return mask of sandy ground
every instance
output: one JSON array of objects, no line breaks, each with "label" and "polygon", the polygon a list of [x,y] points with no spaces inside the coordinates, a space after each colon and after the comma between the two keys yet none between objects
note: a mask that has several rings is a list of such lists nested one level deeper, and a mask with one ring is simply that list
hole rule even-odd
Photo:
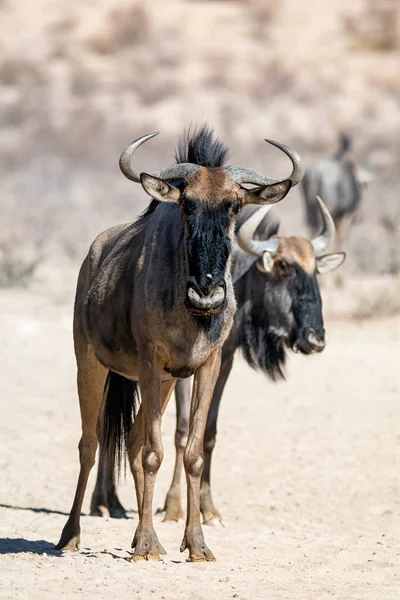
[{"label": "sandy ground", "polygon": [[[338,320],[328,321],[329,344],[323,355],[310,358],[292,356],[289,367],[290,377],[286,383],[272,385],[238,358],[222,403],[220,429],[214,463],[214,497],[227,526],[205,527],[206,540],[218,559],[214,564],[188,564],[179,550],[184,524],[163,524],[159,515],[155,517],[156,529],[169,554],[159,563],[127,563],[136,522],[131,477],[121,487],[121,498],[132,511],[130,520],[102,519],[84,516],[82,520],[82,552],[61,557],[53,548],[66,519],[76,483],[79,422],[71,332],[71,309],[69,296],[56,303],[41,292],[6,292],[0,293],[2,378],[1,383],[0,452],[0,600],[27,598],[35,600],[62,598],[104,599],[121,597],[179,599],[213,598],[322,600],[327,599],[394,600],[400,598],[400,496],[399,492],[400,352],[400,318],[354,323]],[[174,409],[170,406],[163,421],[166,456],[156,486],[155,508],[161,506],[170,480],[173,458]],[[89,494],[83,508],[87,515]]]}]

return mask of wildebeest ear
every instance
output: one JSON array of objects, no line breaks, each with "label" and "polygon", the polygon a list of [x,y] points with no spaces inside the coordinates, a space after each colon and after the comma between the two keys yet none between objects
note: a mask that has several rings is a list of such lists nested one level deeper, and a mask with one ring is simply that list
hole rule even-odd
[{"label": "wildebeest ear", "polygon": [[257,267],[260,271],[264,273],[269,274],[271,273],[274,265],[274,255],[273,253],[268,251],[264,251],[261,258],[257,260]]},{"label": "wildebeest ear", "polygon": [[163,201],[167,201],[178,202],[180,198],[181,194],[180,190],[167,182],[163,180],[153,176],[145,173],[141,173],[140,178],[142,186],[147,193],[152,197],[158,200]]},{"label": "wildebeest ear", "polygon": [[346,253],[333,253],[325,255],[316,258],[317,272],[322,274],[336,269],[342,265],[346,258]]},{"label": "wildebeest ear", "polygon": [[265,186],[261,186],[250,190],[246,189],[245,200],[245,204],[273,204],[283,199],[289,191],[292,185],[291,179]]}]

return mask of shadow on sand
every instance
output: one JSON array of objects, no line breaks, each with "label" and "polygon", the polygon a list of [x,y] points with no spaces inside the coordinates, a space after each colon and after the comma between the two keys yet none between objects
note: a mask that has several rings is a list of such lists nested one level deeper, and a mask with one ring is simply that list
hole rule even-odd
[{"label": "shadow on sand", "polygon": [[56,556],[60,556],[63,554],[54,548],[54,544],[44,540],[28,540],[21,538],[0,538],[0,555],[3,554],[32,553],[40,555],[49,554]]},{"label": "shadow on sand", "polygon": [[[28,540],[21,538],[0,538],[0,555],[7,554],[15,554],[30,553],[38,555],[48,555],[61,557],[66,555],[60,550],[56,550],[54,544],[44,540]],[[97,558],[102,555],[108,555],[117,560],[128,560],[131,554],[121,548],[116,548],[115,550],[121,553],[127,553],[127,556],[122,556],[113,552],[108,550],[96,551],[92,551],[88,549],[83,549],[79,551],[79,554],[84,555],[88,558]]]},{"label": "shadow on sand", "polygon": [[16,510],[30,511],[35,513],[56,514],[69,517],[69,513],[61,511],[49,509],[41,507],[42,508],[30,507],[22,507],[14,505],[2,504],[0,502],[0,508],[4,508],[13,510],[18,511]]}]

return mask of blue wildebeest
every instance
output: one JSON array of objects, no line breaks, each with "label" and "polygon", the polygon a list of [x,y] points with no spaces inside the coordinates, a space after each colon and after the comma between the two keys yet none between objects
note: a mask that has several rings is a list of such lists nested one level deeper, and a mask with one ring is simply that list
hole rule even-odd
[{"label": "blue wildebeest", "polygon": [[[137,148],[156,134],[143,136],[128,146],[120,157],[120,168],[127,178],[141,185],[153,200],[144,214],[135,223],[113,227],[96,237],[81,268],[78,280],[74,312],[74,342],[78,371],[78,390],[82,422],[82,436],[79,443],[80,471],[72,509],[57,546],[60,550],[76,550],[80,542],[80,513],[90,471],[95,461],[98,422],[103,421],[104,451],[108,457],[119,457],[126,445],[136,489],[139,521],[132,543],[134,550],[133,559],[157,559],[165,552],[154,530],[152,511],[154,484],[163,456],[161,433],[161,418],[177,379],[194,375],[188,437],[184,457],[187,485],[187,518],[181,550],[189,549],[189,561],[215,560],[205,542],[200,521],[200,482],[204,461],[203,441],[207,416],[220,367],[222,346],[230,332],[236,308],[231,272],[231,258],[235,232],[235,215],[247,204],[270,204],[281,200],[301,179],[304,172],[300,158],[293,150],[276,142],[270,142],[290,156],[293,166],[291,177],[278,182],[244,167],[224,167],[228,151],[209,129],[204,128],[183,139],[178,147],[177,164],[152,175],[135,172],[130,163]],[[135,419],[133,414],[139,383],[142,401]],[[241,184],[255,184],[250,190]]]},{"label": "blue wildebeest", "polygon": [[302,189],[305,201],[307,223],[313,232],[317,231],[320,223],[319,211],[315,199],[317,195],[322,197],[335,223],[337,238],[337,250],[342,251],[347,250],[349,232],[351,225],[356,218],[360,208],[362,189],[373,179],[368,173],[355,164],[350,156],[351,140],[348,136],[342,133],[339,137],[339,147],[334,156],[318,160],[314,165],[307,169],[302,182]]},{"label": "blue wildebeest", "polygon": [[[345,259],[344,253],[324,254],[334,235],[334,222],[322,201],[318,197],[317,202],[322,218],[322,233],[312,241],[299,237],[283,237],[277,235],[278,226],[265,218],[270,207],[245,208],[237,218],[239,231],[237,239],[244,251],[236,250],[232,270],[235,283],[237,310],[231,332],[222,349],[222,362],[207,420],[204,443],[205,461],[201,484],[201,510],[205,522],[221,518],[212,501],[210,485],[211,458],[216,439],[218,409],[224,388],[232,367],[234,355],[239,348],[249,365],[266,373],[272,381],[283,376],[287,348],[306,354],[322,351],[326,345],[320,293],[316,275],[338,268]],[[177,424],[175,437],[176,459],[173,480],[165,502],[165,520],[178,520],[182,515],[180,485],[184,450],[186,445],[189,417],[190,379],[178,381],[176,388]],[[106,514],[107,509],[112,516],[124,516],[124,510],[116,496],[113,467],[100,465],[96,487],[92,502],[92,514]]]}]

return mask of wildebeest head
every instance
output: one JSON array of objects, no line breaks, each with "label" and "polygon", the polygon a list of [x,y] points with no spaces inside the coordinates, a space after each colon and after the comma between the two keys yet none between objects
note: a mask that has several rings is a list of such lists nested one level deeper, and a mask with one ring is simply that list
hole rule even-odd
[{"label": "wildebeest head", "polygon": [[[333,237],[335,229],[332,217],[321,199],[317,197],[323,223],[321,234],[312,241],[301,237],[286,237],[275,235],[266,240],[253,239],[258,227],[263,220],[268,207],[258,209],[240,228],[237,237],[238,243],[243,250],[258,257],[256,265],[264,276],[263,281],[254,282],[251,300],[259,307],[253,306],[253,312],[247,319],[261,318],[264,313],[266,332],[270,346],[275,346],[276,370],[281,373],[279,363],[284,363],[284,346],[290,346],[294,351],[306,354],[323,351],[325,344],[325,334],[322,311],[322,304],[317,275],[338,268],[345,260],[345,253],[324,254]],[[247,352],[259,355],[254,365],[263,366],[261,349],[249,351],[250,345]],[[274,360],[264,368],[273,376]]]},{"label": "wildebeest head", "polygon": [[[176,203],[180,208],[185,225],[185,244],[187,260],[186,309],[197,315],[219,314],[226,306],[226,281],[229,274],[230,259],[234,237],[234,217],[245,204],[271,204],[279,201],[287,194],[291,187],[300,181],[304,173],[300,157],[285,145],[269,141],[288,155],[293,165],[293,172],[289,178],[281,181],[271,179],[244,167],[224,166],[227,158],[227,148],[215,138],[211,129],[204,127],[184,137],[180,141],[176,155],[176,164],[156,173],[136,173],[131,166],[131,159],[136,149],[143,143],[158,134],[148,134],[131,143],[120,156],[120,167],[124,175],[131,180],[140,183],[148,194],[157,200]],[[248,190],[241,184],[252,184],[258,186]]]}]

